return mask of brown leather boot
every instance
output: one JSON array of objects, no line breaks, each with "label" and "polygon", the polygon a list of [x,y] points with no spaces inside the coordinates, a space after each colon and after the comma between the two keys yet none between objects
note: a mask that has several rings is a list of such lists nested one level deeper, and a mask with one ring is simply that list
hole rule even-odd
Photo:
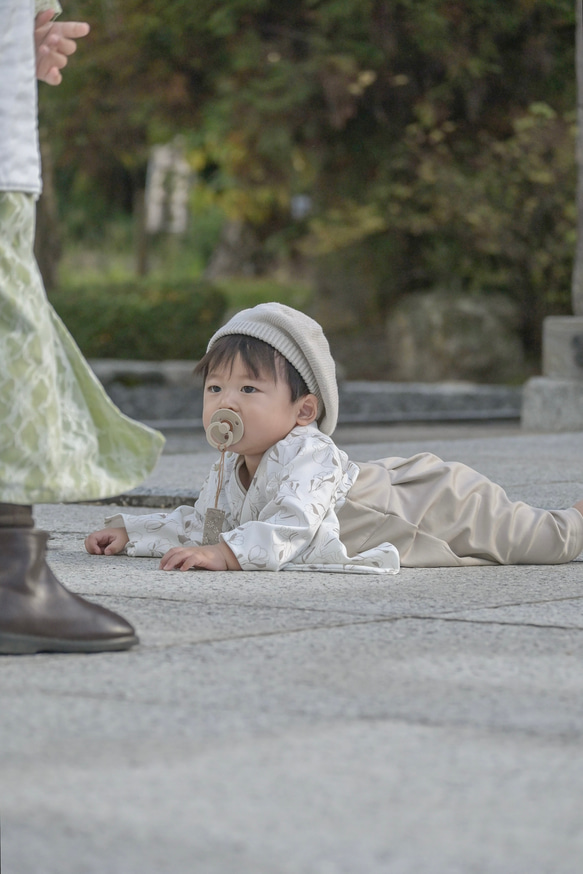
[{"label": "brown leather boot", "polygon": [[45,559],[48,534],[40,530],[21,528],[0,528],[0,654],[29,654],[39,652],[101,652],[127,649],[138,642],[134,629],[120,616],[69,591],[59,582],[47,564]]}]

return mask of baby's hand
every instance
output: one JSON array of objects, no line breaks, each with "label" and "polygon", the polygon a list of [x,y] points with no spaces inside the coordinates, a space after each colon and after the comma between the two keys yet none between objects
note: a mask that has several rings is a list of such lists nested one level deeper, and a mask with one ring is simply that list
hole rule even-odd
[{"label": "baby's hand", "polygon": [[100,530],[92,533],[86,538],[85,543],[86,550],[91,554],[102,555],[115,555],[122,551],[130,539],[125,528],[126,527],[115,527]]},{"label": "baby's hand", "polygon": [[162,558],[160,564],[160,570],[171,570],[175,569],[185,571],[194,568],[200,568],[210,570],[230,570],[241,569],[238,561],[228,546],[222,542],[216,545],[185,547],[175,547],[169,550]]}]

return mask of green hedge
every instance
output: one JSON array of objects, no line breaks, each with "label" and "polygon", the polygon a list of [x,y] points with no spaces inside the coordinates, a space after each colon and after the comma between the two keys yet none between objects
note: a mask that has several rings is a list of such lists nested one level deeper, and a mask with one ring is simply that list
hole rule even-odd
[{"label": "green hedge", "polygon": [[214,331],[222,324],[227,307],[227,299],[223,291],[204,281],[156,282],[149,280],[136,281],[124,283],[63,287],[49,293],[50,301],[67,326],[86,357],[147,360],[198,359],[204,354],[208,340]]}]

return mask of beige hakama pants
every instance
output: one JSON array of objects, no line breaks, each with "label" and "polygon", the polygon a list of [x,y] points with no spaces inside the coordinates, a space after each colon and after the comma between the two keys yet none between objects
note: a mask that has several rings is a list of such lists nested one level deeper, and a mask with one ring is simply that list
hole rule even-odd
[{"label": "beige hakama pants", "polygon": [[338,515],[340,523],[340,536],[350,556],[388,541],[396,546],[403,566],[418,567],[463,566],[493,564],[555,564],[570,561],[583,552],[583,516],[574,508],[552,511],[533,507],[523,502],[512,502],[501,487],[466,465],[455,462],[445,462],[431,453],[422,453],[407,459],[395,457],[359,464],[360,473]]}]

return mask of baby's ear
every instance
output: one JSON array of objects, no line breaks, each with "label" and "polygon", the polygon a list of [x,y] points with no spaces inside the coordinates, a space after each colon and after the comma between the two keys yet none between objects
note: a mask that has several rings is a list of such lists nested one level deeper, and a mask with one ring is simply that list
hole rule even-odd
[{"label": "baby's ear", "polygon": [[318,411],[318,400],[314,394],[308,394],[301,398],[299,408],[298,406],[297,421],[297,425],[308,425],[317,419]]}]

